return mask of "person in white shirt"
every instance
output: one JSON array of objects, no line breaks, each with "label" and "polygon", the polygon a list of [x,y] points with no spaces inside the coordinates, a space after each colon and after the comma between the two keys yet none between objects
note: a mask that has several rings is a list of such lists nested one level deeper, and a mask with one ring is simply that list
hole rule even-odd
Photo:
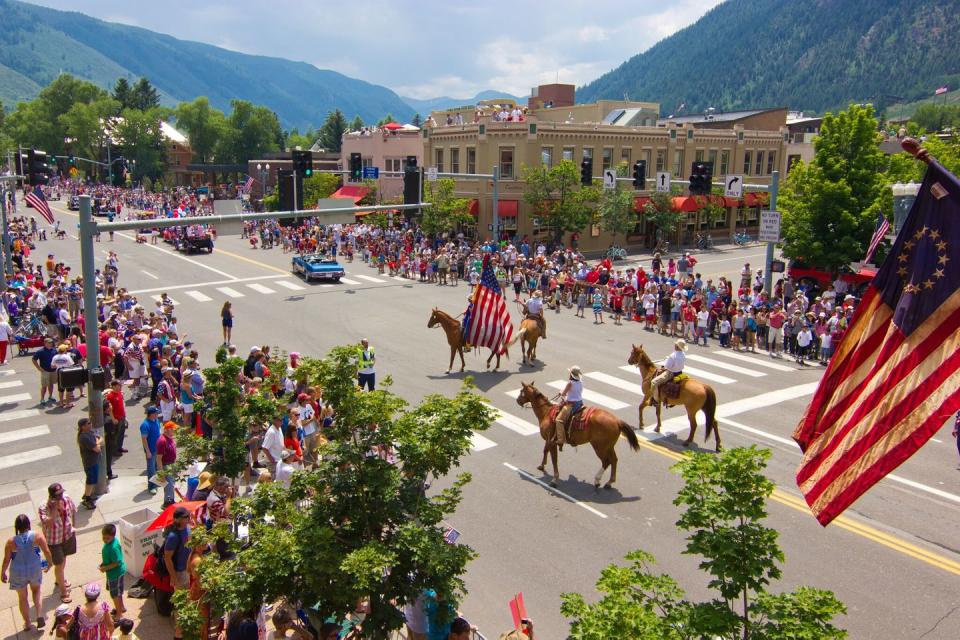
[{"label": "person in white shirt", "polygon": [[664,383],[674,378],[681,373],[685,364],[685,352],[687,349],[687,345],[684,339],[677,339],[674,344],[674,350],[667,358],[664,364],[665,371],[653,378],[651,382],[653,387],[652,391],[655,399],[659,399],[659,387]]},{"label": "person in white shirt", "polygon": [[278,483],[287,488],[290,488],[292,474],[299,468],[293,464],[292,460],[295,455],[294,451],[282,449],[274,471],[274,482]]},{"label": "person in white shirt", "polygon": [[808,324],[804,324],[800,332],[797,336],[797,347],[796,362],[801,365],[805,365],[804,358],[808,351],[809,346],[813,340],[813,336]]},{"label": "person in white shirt", "polygon": [[697,331],[696,336],[698,340],[702,337],[704,346],[707,346],[707,331],[710,315],[709,311],[705,307],[701,307],[701,309],[697,314]]},{"label": "person in white shirt", "polygon": [[283,447],[282,419],[276,415],[267,430],[262,441],[261,450],[268,456],[270,465],[273,465],[282,459]]},{"label": "person in white shirt", "polygon": [[534,319],[537,321],[540,333],[542,339],[546,339],[545,330],[545,319],[543,315],[543,309],[542,292],[539,290],[535,290],[531,298],[526,301],[525,310],[525,317]]},{"label": "person in white shirt", "polygon": [[567,384],[561,394],[562,406],[556,418],[555,431],[555,438],[557,445],[562,446],[565,442],[569,418],[576,414],[583,406],[582,397],[583,393],[582,372],[579,366],[574,366],[568,369],[569,377]]}]

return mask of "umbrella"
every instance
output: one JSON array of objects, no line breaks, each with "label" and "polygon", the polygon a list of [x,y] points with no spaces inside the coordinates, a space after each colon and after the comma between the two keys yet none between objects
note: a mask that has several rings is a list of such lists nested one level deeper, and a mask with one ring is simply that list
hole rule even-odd
[{"label": "umbrella", "polygon": [[403,125],[400,124],[395,122],[392,122],[384,124],[382,128],[393,131],[394,130],[402,129]]},{"label": "umbrella", "polygon": [[162,530],[173,522],[173,514],[176,508],[183,507],[187,509],[191,514],[191,525],[195,524],[197,511],[205,504],[205,501],[193,501],[189,502],[181,502],[170,505],[147,527],[146,531]]}]

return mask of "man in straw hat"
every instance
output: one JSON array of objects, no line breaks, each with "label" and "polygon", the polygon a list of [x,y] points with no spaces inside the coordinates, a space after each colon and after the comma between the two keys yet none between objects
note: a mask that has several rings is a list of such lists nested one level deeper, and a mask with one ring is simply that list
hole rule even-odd
[{"label": "man in straw hat", "polygon": [[534,291],[531,297],[526,301],[525,308],[525,317],[537,320],[541,338],[546,340],[545,329],[545,319],[543,313],[543,306],[542,293],[539,289]]},{"label": "man in straw hat", "polygon": [[685,363],[685,352],[687,349],[687,345],[684,339],[677,339],[674,344],[674,350],[667,358],[664,364],[665,371],[653,378],[651,382],[653,387],[653,397],[659,400],[659,387],[664,383],[672,379],[681,374]]},{"label": "man in straw hat", "polygon": [[556,419],[555,430],[555,439],[557,444],[561,446],[566,442],[566,431],[570,417],[576,414],[583,406],[582,397],[583,392],[582,377],[582,372],[579,366],[573,366],[568,369],[569,377],[567,384],[560,395],[563,403]]}]

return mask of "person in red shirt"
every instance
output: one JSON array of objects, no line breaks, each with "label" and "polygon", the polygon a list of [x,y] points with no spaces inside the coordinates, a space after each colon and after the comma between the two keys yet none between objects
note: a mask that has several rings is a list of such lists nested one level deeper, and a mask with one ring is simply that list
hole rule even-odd
[{"label": "person in red shirt", "polygon": [[111,381],[109,390],[105,392],[104,397],[110,404],[113,415],[117,423],[117,428],[116,447],[115,451],[107,452],[108,455],[112,455],[117,458],[128,451],[123,448],[123,442],[127,425],[126,414],[121,381],[116,379]]},{"label": "person in red shirt", "polygon": [[632,320],[636,301],[637,291],[633,283],[634,278],[630,277],[626,282],[626,283],[621,290],[623,298],[623,307],[625,315],[628,320]]},{"label": "person in red shirt", "polygon": [[616,325],[620,325],[623,312],[623,297],[622,290],[617,287],[610,288],[610,304],[614,313],[614,320]]},{"label": "person in red shirt", "polygon": [[770,357],[782,357],[781,351],[783,342],[783,326],[787,317],[778,303],[768,317],[770,348]]}]

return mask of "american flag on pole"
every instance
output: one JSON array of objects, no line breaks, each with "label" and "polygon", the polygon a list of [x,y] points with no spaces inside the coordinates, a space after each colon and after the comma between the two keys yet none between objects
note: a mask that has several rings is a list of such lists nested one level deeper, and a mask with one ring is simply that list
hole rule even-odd
[{"label": "american flag on pole", "polygon": [[504,352],[513,332],[512,321],[501,289],[490,263],[490,255],[484,255],[480,284],[476,287],[464,320],[465,333],[468,343],[477,346],[485,346],[498,353]]},{"label": "american flag on pole", "polygon": [[890,224],[885,215],[881,212],[878,219],[877,226],[871,240],[863,262],[868,264],[890,228]]},{"label": "american flag on pole", "polygon": [[445,530],[444,537],[445,542],[449,544],[455,544],[460,536],[460,532],[455,529],[451,527]]},{"label": "american flag on pole", "polygon": [[253,176],[248,176],[247,180],[246,180],[241,189],[244,193],[248,193],[250,190],[254,182]]},{"label": "american flag on pole", "polygon": [[949,90],[947,86],[943,86],[935,90],[935,95],[940,95],[945,93]]},{"label": "american flag on pole", "polygon": [[916,452],[960,407],[960,258],[956,258],[960,242],[960,181],[932,159],[920,192],[893,247],[868,289],[818,388],[811,403],[793,435],[804,453],[796,478],[799,487],[819,522],[826,526],[871,487]]},{"label": "american flag on pole", "polygon": [[36,185],[32,191],[28,191],[25,196],[25,200],[51,225],[55,222],[51,209],[46,201],[40,186]]}]

